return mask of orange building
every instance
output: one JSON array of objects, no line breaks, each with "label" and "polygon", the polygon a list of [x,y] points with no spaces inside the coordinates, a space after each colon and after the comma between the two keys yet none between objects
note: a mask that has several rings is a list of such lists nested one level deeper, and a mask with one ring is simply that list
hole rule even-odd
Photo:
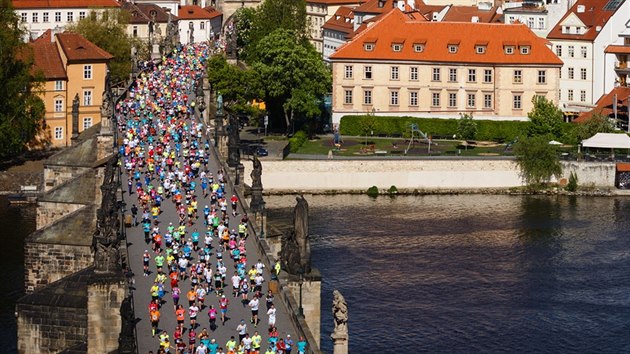
[{"label": "orange building", "polygon": [[[45,82],[40,93],[46,107],[45,120],[50,130],[51,142],[54,147],[70,146],[73,133],[78,133],[92,126],[101,122],[101,115],[102,95],[105,89],[105,83],[108,62],[113,56],[78,34],[65,32],[53,34],[49,29],[41,36],[29,44],[33,50],[35,70],[41,70],[45,78]],[[74,98],[78,96],[79,106],[78,131],[73,132],[72,121],[72,106]]]}]

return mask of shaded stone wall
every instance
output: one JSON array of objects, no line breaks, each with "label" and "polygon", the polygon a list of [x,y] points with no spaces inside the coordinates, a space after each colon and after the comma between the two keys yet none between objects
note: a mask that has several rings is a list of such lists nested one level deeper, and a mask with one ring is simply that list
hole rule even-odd
[{"label": "shaded stone wall", "polygon": [[44,191],[47,191],[67,181],[72,179],[80,174],[89,170],[92,168],[86,167],[63,166],[57,165],[46,165],[44,171]]},{"label": "shaded stone wall", "polygon": [[124,299],[126,290],[126,280],[121,276],[105,276],[108,278],[103,278],[97,274],[90,280],[94,282],[88,285],[88,353],[108,353],[118,349],[118,339],[121,329],[121,319],[120,310],[121,304]]},{"label": "shaded stone wall", "polygon": [[34,353],[54,353],[87,340],[87,309],[45,306],[26,304],[17,304],[17,311],[20,315],[17,321],[18,333],[18,352],[27,354]]},{"label": "shaded stone wall", "polygon": [[[304,316],[304,320],[317,343],[317,346],[320,347],[321,329],[321,278],[318,276],[311,280],[305,279],[302,285],[302,304]],[[288,281],[288,287],[293,297],[298,305],[299,307],[299,283],[295,281]]]},{"label": "shaded stone wall", "polygon": [[36,229],[40,229],[45,227],[67,215],[72,212],[79,210],[79,209],[85,205],[79,204],[66,203],[54,202],[49,202],[39,201],[37,209],[36,225]]},{"label": "shaded stone wall", "polygon": [[25,245],[25,290],[28,295],[38,288],[44,286],[87,267],[91,266],[93,262],[93,255],[89,246],[80,246],[27,242]]},{"label": "shaded stone wall", "polygon": [[[97,138],[97,155],[95,159],[100,160],[112,154],[113,148],[113,135],[98,135]],[[109,120],[103,120],[105,121],[109,122]]]}]

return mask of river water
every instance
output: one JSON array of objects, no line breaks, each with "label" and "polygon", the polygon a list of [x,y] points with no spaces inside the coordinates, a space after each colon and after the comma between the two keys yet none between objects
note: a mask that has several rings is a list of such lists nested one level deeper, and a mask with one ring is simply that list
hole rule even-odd
[{"label": "river water", "polygon": [[[310,226],[313,263],[322,273],[322,350],[327,353],[333,352],[329,336],[334,328],[330,307],[333,289],[339,289],[346,298],[349,308],[350,353],[442,352],[453,353],[488,352],[585,353],[630,353],[630,198],[519,196],[444,196],[407,196],[370,198],[366,196],[307,196],[311,213]],[[286,222],[295,202],[292,196],[266,197],[270,220]]]}]

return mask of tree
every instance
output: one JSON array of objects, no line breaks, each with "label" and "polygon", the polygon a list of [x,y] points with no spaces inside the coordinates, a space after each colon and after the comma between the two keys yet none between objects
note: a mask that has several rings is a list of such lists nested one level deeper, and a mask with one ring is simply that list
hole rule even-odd
[{"label": "tree", "polygon": [[562,172],[562,168],[556,148],[548,143],[548,138],[542,134],[537,136],[527,137],[520,140],[514,147],[514,153],[521,172],[521,175],[527,184],[531,186],[538,185],[549,182],[552,176],[558,177]]},{"label": "tree", "polygon": [[609,133],[614,132],[615,128],[608,117],[603,115],[600,113],[594,113],[590,119],[583,123],[579,123],[576,129],[576,137],[578,142],[591,137],[598,133]]},{"label": "tree", "polygon": [[465,140],[473,140],[476,138],[477,130],[477,123],[473,119],[473,114],[460,114],[460,119],[458,120],[457,131],[458,136]]},{"label": "tree", "polygon": [[207,65],[208,80],[213,91],[218,92],[222,95],[226,109],[235,112],[242,113],[255,114],[254,109],[249,103],[254,99],[259,99],[262,95],[262,91],[260,87],[260,81],[257,74],[254,70],[245,67],[229,64],[223,55],[215,55],[208,60]]},{"label": "tree", "polygon": [[545,135],[549,139],[560,139],[562,135],[563,115],[562,111],[552,102],[548,100],[543,96],[535,96],[532,100],[534,107],[531,112],[527,113],[530,120],[530,124],[527,130],[527,135],[531,137],[534,136]]},{"label": "tree", "polygon": [[99,16],[94,12],[77,23],[66,27],[67,31],[78,33],[99,47],[113,55],[114,57],[109,63],[109,68],[112,81],[115,83],[128,80],[132,69],[131,54],[131,49],[134,42],[126,32],[128,22],[128,14],[120,10],[109,10],[104,12]]},{"label": "tree", "polygon": [[256,49],[257,57],[252,66],[259,76],[265,95],[265,101],[271,114],[269,119],[277,119],[284,115],[284,124],[288,132],[291,125],[295,124],[296,118],[312,119],[321,113],[317,100],[322,98],[331,88],[331,77],[330,72],[321,59],[320,55],[307,40],[301,39],[292,32],[284,29],[277,29],[260,41]]},{"label": "tree", "polygon": [[366,142],[365,144],[367,147],[368,143],[368,135],[371,135],[376,126],[376,118],[373,114],[369,114],[367,115],[361,116],[359,121],[359,125],[362,131],[366,138]]},{"label": "tree", "polygon": [[4,100],[0,106],[0,158],[6,158],[21,153],[28,144],[38,143],[47,144],[46,138],[42,141],[35,141],[44,132],[46,127],[44,117],[45,109],[43,101],[38,97],[37,92],[41,87],[43,80],[43,75],[33,72],[33,55],[28,46],[20,41],[24,34],[19,25],[19,19],[16,15],[9,1],[1,0],[0,5],[0,83],[0,96]]}]

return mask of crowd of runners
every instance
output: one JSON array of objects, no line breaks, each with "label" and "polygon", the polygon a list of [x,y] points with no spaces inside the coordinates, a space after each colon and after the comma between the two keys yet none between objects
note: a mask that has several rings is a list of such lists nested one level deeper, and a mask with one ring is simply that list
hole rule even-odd
[{"label": "crowd of runners", "polygon": [[[127,98],[117,105],[118,125],[122,141],[120,146],[121,166],[126,173],[128,204],[133,217],[132,226],[143,229],[144,239],[128,240],[135,244],[146,243],[146,250],[142,253],[143,276],[152,278],[152,285],[149,290],[151,300],[142,309],[136,304],[136,312],[147,311],[150,322],[156,353],[220,354],[276,354],[305,353],[307,344],[302,337],[294,341],[288,333],[281,335],[276,325],[276,311],[273,292],[266,290],[269,271],[260,259],[252,260],[247,256],[248,216],[240,210],[237,196],[229,193],[224,172],[217,167],[212,168],[210,146],[204,125],[194,118],[194,90],[202,75],[209,48],[205,43],[181,47],[159,64],[151,65],[139,75]],[[248,307],[252,318],[230,319],[230,306]],[[228,342],[220,343],[214,338],[218,331],[231,331]],[[172,312],[177,322],[169,323],[160,320],[166,311]]]}]

